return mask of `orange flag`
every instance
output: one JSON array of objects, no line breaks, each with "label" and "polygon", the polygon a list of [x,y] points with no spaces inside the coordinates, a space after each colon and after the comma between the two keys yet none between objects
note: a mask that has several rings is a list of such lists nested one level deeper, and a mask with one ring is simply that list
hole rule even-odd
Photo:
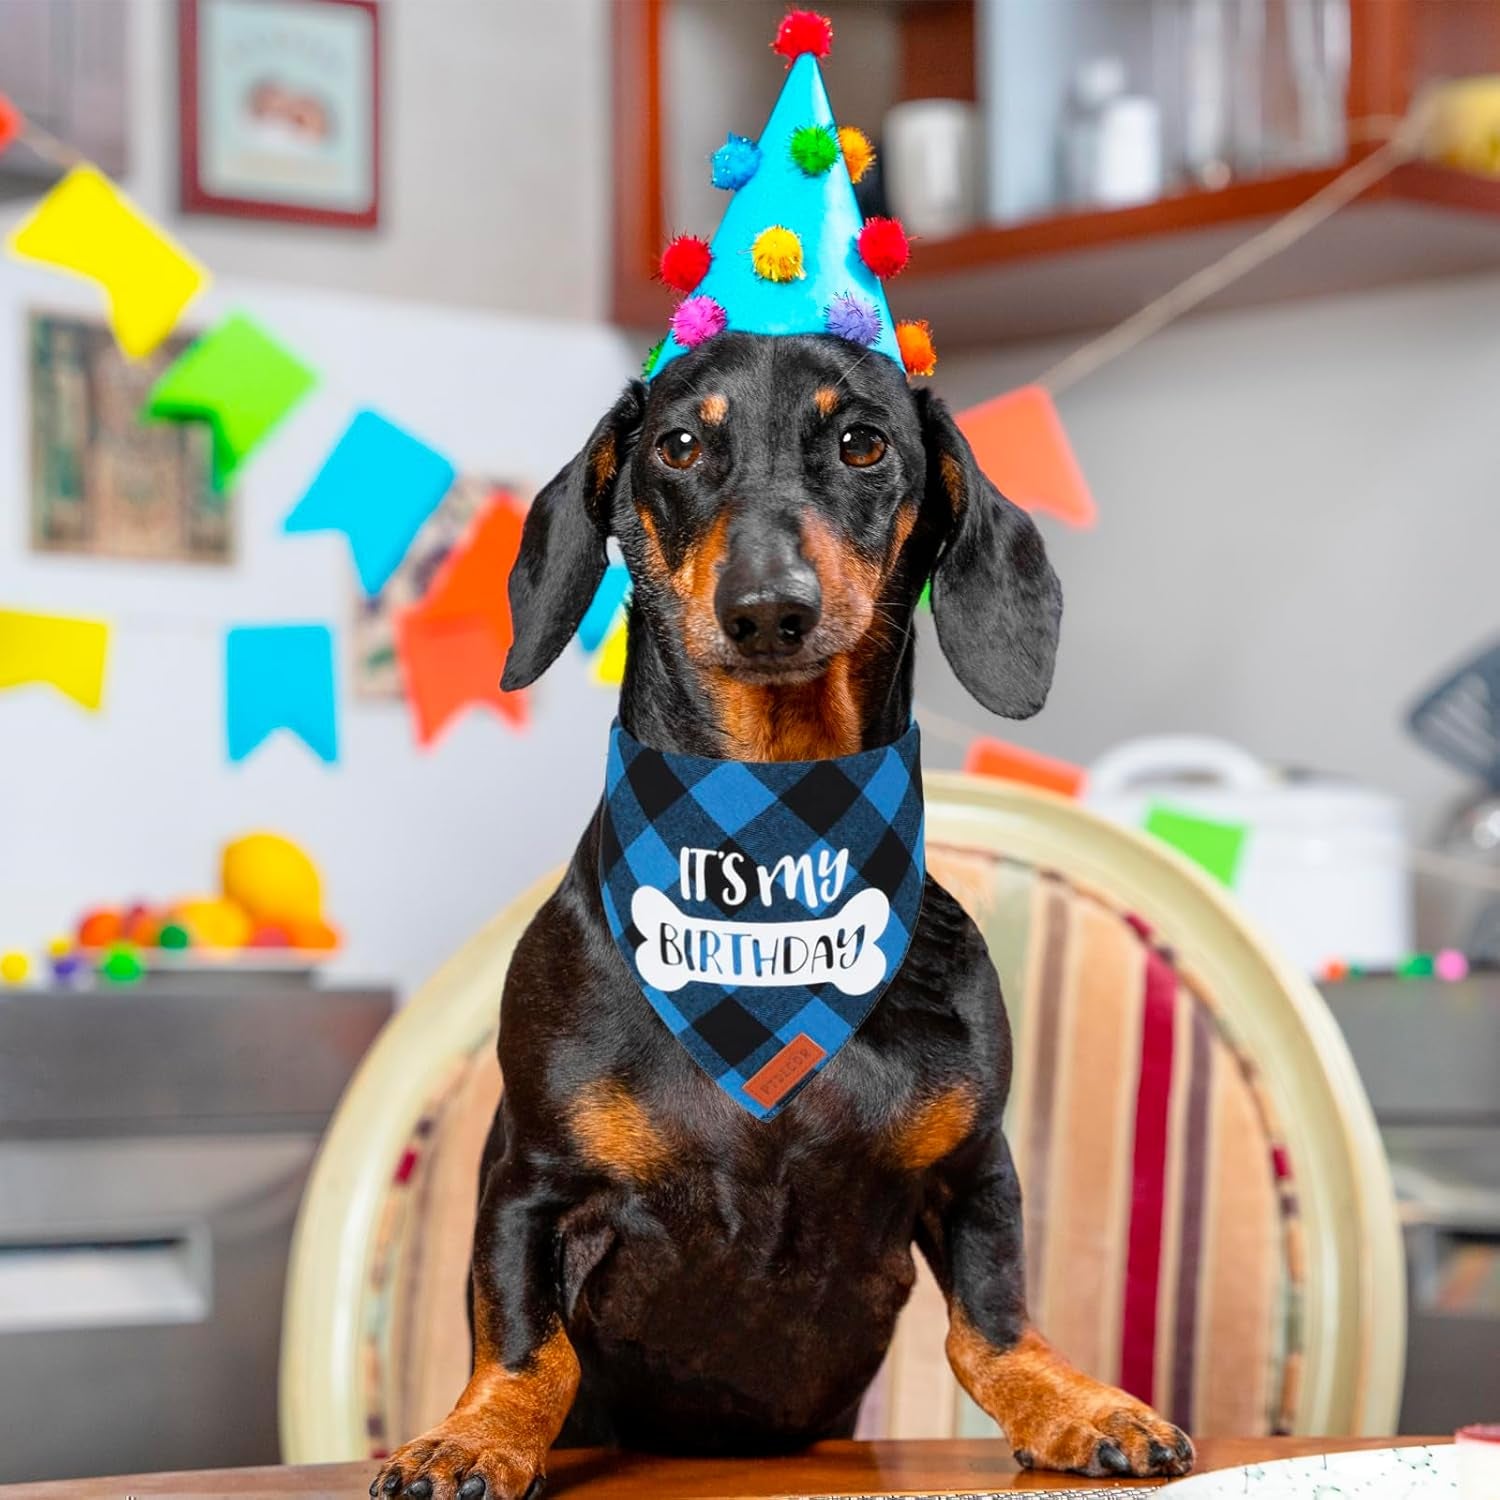
[{"label": "orange flag", "polygon": [[964,770],[971,774],[989,776],[1033,786],[1067,797],[1078,797],[1087,778],[1084,769],[1068,762],[999,739],[980,737],[971,742],[965,757]]},{"label": "orange flag", "polygon": [[524,513],[513,497],[499,492],[493,496],[439,572],[424,599],[399,617],[396,623],[397,650],[420,744],[429,745],[449,722],[471,704],[485,704],[518,727],[529,721],[525,692],[502,693],[499,682],[513,633],[507,591],[508,577],[519,550]]},{"label": "orange flag", "polygon": [[1051,512],[1068,524],[1083,530],[1092,527],[1097,517],[1096,506],[1050,393],[1042,386],[1025,386],[959,413],[956,423],[969,441],[981,469],[1006,497],[1027,510]]}]

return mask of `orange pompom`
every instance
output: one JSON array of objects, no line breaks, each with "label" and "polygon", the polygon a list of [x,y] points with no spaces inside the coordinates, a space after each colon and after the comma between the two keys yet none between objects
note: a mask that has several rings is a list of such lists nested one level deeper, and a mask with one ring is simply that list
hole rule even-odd
[{"label": "orange pompom", "polygon": [[832,24],[829,18],[812,11],[791,9],[781,21],[771,49],[791,62],[804,53],[810,53],[819,58],[826,57],[831,49],[832,37]]},{"label": "orange pompom", "polygon": [[897,324],[895,331],[904,366],[908,376],[932,376],[938,359],[929,324],[924,320],[907,320]]},{"label": "orange pompom", "polygon": [[80,946],[87,948],[101,948],[120,940],[124,934],[124,923],[122,914],[116,909],[101,908],[86,913],[80,920],[77,930],[77,940]]},{"label": "orange pompom", "polygon": [[872,144],[863,131],[853,126],[843,126],[838,129],[838,141],[852,182],[858,184],[875,160],[876,154]]},{"label": "orange pompom", "polygon": [[288,929],[292,944],[296,949],[310,951],[333,951],[340,946],[341,938],[337,929],[322,919],[292,922]]},{"label": "orange pompom", "polygon": [[892,218],[873,217],[865,222],[858,236],[857,247],[862,261],[875,276],[885,279],[896,275],[908,264],[910,253],[909,240],[900,222]]},{"label": "orange pompom", "polygon": [[660,262],[660,279],[668,286],[684,294],[693,292],[707,274],[713,258],[709,244],[698,236],[680,235],[669,242],[663,251]]}]

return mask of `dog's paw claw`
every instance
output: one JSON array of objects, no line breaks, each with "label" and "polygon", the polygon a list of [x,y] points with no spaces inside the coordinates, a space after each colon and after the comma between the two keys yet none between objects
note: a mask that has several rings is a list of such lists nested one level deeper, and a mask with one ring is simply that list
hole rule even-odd
[{"label": "dog's paw claw", "polygon": [[544,1481],[538,1467],[540,1460],[496,1444],[493,1427],[454,1418],[428,1435],[404,1446],[393,1454],[371,1488],[372,1498],[398,1497],[402,1500],[536,1500]]}]

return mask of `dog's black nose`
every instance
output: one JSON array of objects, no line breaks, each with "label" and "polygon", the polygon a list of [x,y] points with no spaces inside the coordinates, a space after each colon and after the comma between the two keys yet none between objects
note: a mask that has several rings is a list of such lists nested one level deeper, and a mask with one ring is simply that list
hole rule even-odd
[{"label": "dog's black nose", "polygon": [[795,655],[818,623],[821,612],[821,592],[815,570],[799,556],[792,560],[780,560],[772,570],[749,558],[732,558],[721,575],[715,594],[715,607],[722,631],[745,657],[789,657]]}]

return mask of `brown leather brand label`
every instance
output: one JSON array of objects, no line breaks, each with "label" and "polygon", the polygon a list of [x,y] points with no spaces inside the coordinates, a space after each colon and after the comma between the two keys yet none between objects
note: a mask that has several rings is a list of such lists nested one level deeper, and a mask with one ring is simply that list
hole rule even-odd
[{"label": "brown leather brand label", "polygon": [[825,1050],[806,1034],[799,1034],[744,1084],[744,1092],[766,1108],[771,1108],[805,1077],[825,1056]]}]

